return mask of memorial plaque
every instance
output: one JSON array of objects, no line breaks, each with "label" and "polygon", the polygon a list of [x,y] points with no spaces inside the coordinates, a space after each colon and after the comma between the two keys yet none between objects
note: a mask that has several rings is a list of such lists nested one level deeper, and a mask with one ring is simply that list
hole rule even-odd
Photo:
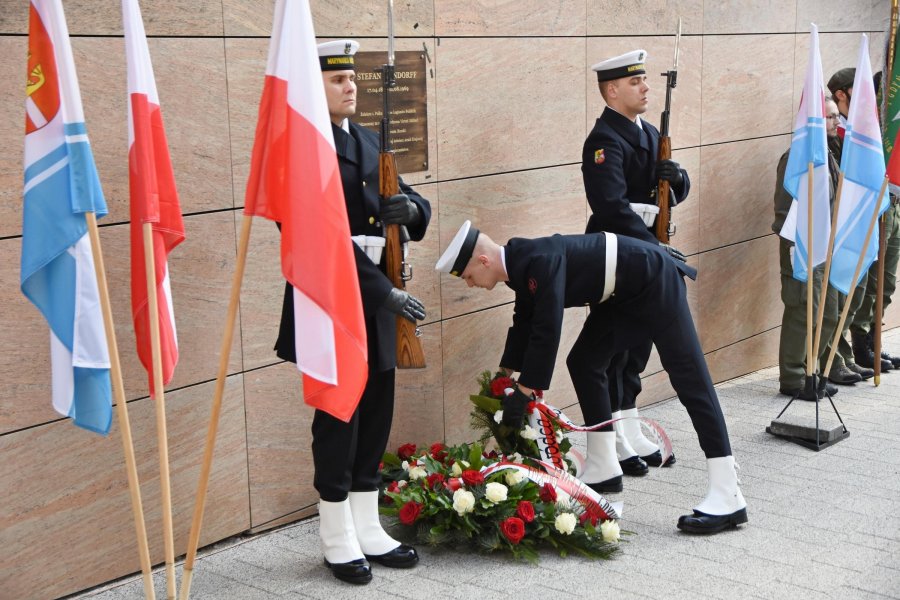
[{"label": "memorial plaque", "polygon": [[[398,171],[402,174],[428,170],[428,155],[426,57],[423,51],[396,51],[395,56],[395,72],[396,86],[390,90],[390,137],[391,147],[396,156]],[[381,66],[387,62],[387,52],[358,52],[355,56],[357,76],[357,110],[353,122],[380,133],[383,106]]]}]

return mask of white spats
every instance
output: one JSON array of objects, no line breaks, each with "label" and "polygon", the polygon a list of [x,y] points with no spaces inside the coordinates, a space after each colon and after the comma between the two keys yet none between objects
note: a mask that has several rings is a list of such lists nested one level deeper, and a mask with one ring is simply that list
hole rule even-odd
[{"label": "white spats", "polygon": [[319,504],[320,526],[319,530],[322,549],[325,557],[331,564],[341,564],[364,558],[363,553],[358,543],[349,501],[331,502],[320,500]]},{"label": "white spats", "polygon": [[630,445],[639,456],[646,456],[654,453],[660,450],[659,447],[644,436],[640,426],[639,416],[637,408],[634,408],[621,411],[621,416],[625,419],[616,424],[617,432],[620,425],[624,436]]},{"label": "white spats", "polygon": [[377,556],[385,554],[400,546],[400,542],[396,541],[384,531],[381,524],[378,511],[378,490],[363,492],[349,492],[349,498],[350,508],[358,542],[362,550],[366,555]]},{"label": "white spats", "polygon": [[585,484],[600,483],[622,475],[623,472],[616,455],[616,432],[591,432],[586,434],[587,448],[587,455],[585,468],[581,478]]},{"label": "white spats", "polygon": [[[624,430],[623,428],[624,422],[621,421],[614,423],[614,427],[616,436],[616,453],[619,461],[623,461],[634,456],[637,456],[637,453],[630,444],[624,434]],[[611,414],[613,420],[622,418],[621,411],[616,411]]]},{"label": "white spats", "polygon": [[747,507],[746,503],[740,490],[733,456],[707,459],[709,484],[706,496],[694,510],[709,515],[729,515]]}]

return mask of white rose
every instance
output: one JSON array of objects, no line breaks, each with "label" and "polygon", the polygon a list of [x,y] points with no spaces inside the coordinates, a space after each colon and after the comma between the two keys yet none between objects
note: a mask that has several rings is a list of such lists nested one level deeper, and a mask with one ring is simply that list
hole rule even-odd
[{"label": "white rose", "polygon": [[517,452],[515,452],[509,457],[512,462],[518,463],[522,463],[523,459],[522,455]]},{"label": "white rose", "polygon": [[505,479],[508,486],[510,487],[522,482],[525,478],[523,473],[515,469],[507,469],[505,473]]},{"label": "white rose", "polygon": [[605,542],[618,542],[620,537],[620,528],[617,521],[611,520],[605,520],[600,525],[600,529],[602,537]]},{"label": "white rose", "polygon": [[496,482],[486,483],[485,497],[490,501],[496,504],[497,503],[505,501],[507,498],[507,494],[508,488],[504,484]]},{"label": "white rose", "polygon": [[398,487],[402,489],[402,488],[407,486],[408,484],[409,483],[405,480],[400,480],[396,483],[398,483]]},{"label": "white rose", "polygon": [[409,471],[409,462],[404,460],[401,464],[402,469],[405,471]]},{"label": "white rose", "polygon": [[415,466],[409,469],[409,474],[410,480],[413,481],[426,477],[427,473],[426,469],[420,466]]},{"label": "white rose", "polygon": [[503,414],[503,410],[499,410],[494,413],[493,419],[498,424],[502,422]]},{"label": "white rose", "polygon": [[475,503],[475,498],[473,494],[467,490],[463,489],[458,489],[453,495],[453,509],[461,516],[466,513],[473,511]]},{"label": "white rose", "polygon": [[459,462],[454,462],[451,468],[451,475],[455,477],[459,477],[462,473],[462,469]]},{"label": "white rose", "polygon": [[525,425],[525,427],[521,430],[520,435],[522,438],[530,440],[536,440],[538,436],[537,431],[529,425]]},{"label": "white rose", "polygon": [[570,512],[564,512],[557,515],[555,522],[555,527],[561,534],[569,535],[574,531],[577,521],[576,516]]}]

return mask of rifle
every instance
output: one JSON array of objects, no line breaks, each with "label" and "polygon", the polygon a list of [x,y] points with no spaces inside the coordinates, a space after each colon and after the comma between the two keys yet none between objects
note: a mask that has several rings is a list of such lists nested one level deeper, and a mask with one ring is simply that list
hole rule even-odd
[{"label": "rifle", "polygon": [[[672,154],[669,127],[672,89],[676,87],[679,49],[682,26],[681,18],[679,18],[675,44],[674,63],[673,68],[661,74],[666,77],[666,94],[665,107],[660,119],[660,133],[658,159],[663,160],[671,159]],[[670,195],[670,182],[665,180],[658,180],[657,198],[659,209],[655,226],[655,234],[658,240],[662,243],[668,244],[671,236],[675,235],[675,226],[671,222],[671,215],[669,199]]]},{"label": "rifle", "polygon": [[[381,149],[379,155],[379,193],[384,198],[388,198],[399,193],[399,178],[395,155],[391,149],[390,138],[390,101],[389,90],[396,86],[394,58],[393,13],[393,0],[388,0],[388,34],[389,46],[387,63],[380,68],[383,86],[383,113],[381,121]],[[385,231],[386,274],[396,288],[405,289],[405,282],[412,278],[412,269],[406,261],[406,244],[401,242],[401,226],[396,224],[384,225]],[[397,337],[396,352],[398,368],[422,368],[426,367],[424,352],[419,338],[420,332],[416,324],[398,316],[396,320],[396,331]]]}]

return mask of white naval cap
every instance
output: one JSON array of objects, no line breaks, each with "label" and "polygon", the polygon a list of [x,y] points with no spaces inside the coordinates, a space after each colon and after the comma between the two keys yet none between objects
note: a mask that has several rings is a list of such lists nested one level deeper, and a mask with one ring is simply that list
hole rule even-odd
[{"label": "white naval cap", "polygon": [[345,70],[355,70],[354,56],[360,47],[358,41],[346,39],[326,42],[317,45],[318,54],[322,71]]},{"label": "white naval cap", "polygon": [[597,73],[598,81],[603,82],[626,77],[630,77],[646,73],[645,66],[645,62],[647,58],[647,52],[641,48],[603,61],[595,64],[590,68]]},{"label": "white naval cap", "polygon": [[454,276],[459,277],[466,267],[472,255],[479,234],[479,230],[471,226],[471,222],[467,219],[462,225],[436,264],[435,269],[441,272],[448,273]]}]

